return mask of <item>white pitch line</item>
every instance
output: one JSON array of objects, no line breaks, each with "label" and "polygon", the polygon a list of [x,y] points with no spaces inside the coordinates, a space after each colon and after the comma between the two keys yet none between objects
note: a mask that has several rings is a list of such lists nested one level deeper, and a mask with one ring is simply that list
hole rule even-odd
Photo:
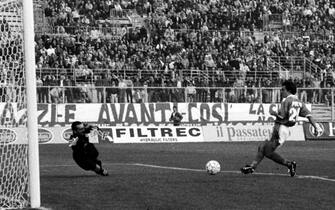
[{"label": "white pitch line", "polygon": [[[203,172],[206,170],[196,169],[187,168],[175,167],[163,166],[147,164],[137,163],[134,163],[129,165],[133,165],[146,167],[164,169],[175,170],[186,171]],[[335,179],[332,179],[324,177],[317,176],[301,175],[296,175],[295,178],[304,179],[315,179],[325,181],[335,182]],[[255,172],[257,173],[252,173],[258,175],[277,176],[288,176],[287,174],[271,173],[261,173]],[[220,173],[226,173],[241,174],[241,172],[239,171],[230,171],[226,170],[224,171],[220,171]]]},{"label": "white pitch line", "polygon": [[183,168],[177,167],[161,166],[157,165],[143,164],[139,163],[135,163],[131,165],[146,167],[154,168],[165,169],[172,170],[187,171],[199,172],[203,172],[206,170],[199,169]]},{"label": "white pitch line", "polygon": [[298,175],[297,178],[304,179],[315,179],[325,181],[335,182],[335,179],[332,179],[324,177],[316,176],[302,175]]},{"label": "white pitch line", "polygon": [[[163,166],[150,164],[136,163],[103,163],[103,165],[124,165],[135,166],[153,168],[170,170],[187,171],[200,172],[204,172],[207,170],[203,169],[197,169],[187,168],[177,167]],[[297,175],[293,178],[304,179],[311,179],[324,181],[335,182],[335,179],[333,179],[325,177],[308,175]],[[272,173],[255,172],[253,175],[277,176],[288,176],[288,174]],[[72,164],[64,165],[66,164],[62,165],[43,165],[39,166],[42,168],[57,167],[72,167],[77,165]],[[238,171],[223,170],[219,172],[222,173],[241,174],[241,173],[242,172]]]}]

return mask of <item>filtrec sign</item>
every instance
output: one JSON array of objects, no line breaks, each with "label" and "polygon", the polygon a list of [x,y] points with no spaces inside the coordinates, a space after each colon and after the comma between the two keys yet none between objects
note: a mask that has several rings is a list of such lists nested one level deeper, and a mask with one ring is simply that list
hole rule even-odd
[{"label": "filtrec sign", "polygon": [[132,127],[129,127],[125,128],[119,128],[115,129],[115,137],[119,138],[125,135],[127,135],[130,137],[159,137],[157,136],[164,137],[185,137],[189,136],[194,137],[201,135],[200,129],[198,128],[192,128],[188,129],[185,127],[175,127],[177,128],[171,127],[164,127],[166,128],[156,127],[140,128]]},{"label": "filtrec sign", "polygon": [[165,127],[116,127],[111,130],[111,134],[113,138],[115,143],[164,143],[173,142],[197,142],[203,141],[203,133],[201,127],[191,127],[193,126],[185,127],[174,126],[169,127],[167,126]]},{"label": "filtrec sign", "polygon": [[[192,142],[203,141],[203,133],[201,127],[178,127],[180,126],[172,127],[143,127],[129,126],[131,127],[123,126],[114,127],[101,128],[103,135],[94,135],[94,131],[92,136],[89,136],[90,142],[103,143],[149,143],[188,142]],[[72,132],[69,127],[62,132],[62,137],[68,141]],[[91,141],[91,137],[95,137],[97,138]]]}]

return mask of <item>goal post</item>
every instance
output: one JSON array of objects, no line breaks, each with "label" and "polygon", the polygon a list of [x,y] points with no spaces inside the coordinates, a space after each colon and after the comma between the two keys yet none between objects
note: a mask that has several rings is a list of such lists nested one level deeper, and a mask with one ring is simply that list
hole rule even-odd
[{"label": "goal post", "polygon": [[36,92],[34,30],[33,0],[0,0],[0,209],[11,209],[31,207],[32,208],[39,208],[41,204],[40,199],[39,151],[38,138],[37,107]]},{"label": "goal post", "polygon": [[24,58],[26,78],[27,104],[27,116],[28,138],[28,155],[29,175],[30,197],[30,205],[32,208],[36,208],[40,207],[40,191],[39,156],[38,133],[37,110],[36,75],[35,62],[34,27],[33,0],[23,0],[23,19],[24,41]]}]

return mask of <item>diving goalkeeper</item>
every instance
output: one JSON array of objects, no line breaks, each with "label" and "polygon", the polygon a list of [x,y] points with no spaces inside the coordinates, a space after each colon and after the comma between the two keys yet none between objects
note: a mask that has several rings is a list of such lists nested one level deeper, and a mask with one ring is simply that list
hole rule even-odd
[{"label": "diving goalkeeper", "polygon": [[104,176],[108,176],[108,172],[102,166],[102,162],[98,158],[99,153],[94,145],[95,144],[90,143],[89,140],[88,135],[90,132],[94,127],[95,126],[85,124],[79,121],[76,121],[72,123],[71,128],[73,133],[70,138],[70,147],[72,148],[73,152],[73,158],[76,163],[83,169],[85,170],[89,170],[93,171],[98,174]]}]

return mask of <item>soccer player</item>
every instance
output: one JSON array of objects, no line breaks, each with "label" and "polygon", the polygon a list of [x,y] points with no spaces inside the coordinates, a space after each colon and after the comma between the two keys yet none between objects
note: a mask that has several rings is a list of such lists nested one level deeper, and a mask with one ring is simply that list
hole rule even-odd
[{"label": "soccer player", "polygon": [[290,134],[289,127],[295,126],[298,116],[305,117],[307,118],[314,128],[314,135],[318,135],[321,131],[319,127],[314,121],[309,110],[306,108],[305,104],[300,101],[296,95],[297,89],[295,84],[291,80],[287,80],[283,82],[281,91],[283,98],[281,105],[278,112],[270,110],[270,114],[276,117],[272,135],[270,139],[263,142],[258,148],[256,157],[251,164],[241,168],[241,173],[246,174],[253,173],[257,167],[264,157],[268,158],[279,164],[286,166],[288,170],[291,177],[295,176],[296,172],[296,167],[297,165],[295,161],[290,161],[285,159],[274,151],[286,141]]},{"label": "soccer player", "polygon": [[108,176],[108,174],[107,170],[103,169],[101,160],[98,159],[99,152],[97,150],[93,144],[89,142],[88,134],[94,127],[95,126],[85,124],[79,121],[76,121],[72,123],[71,128],[73,133],[70,138],[70,147],[72,148],[73,152],[73,158],[76,163],[83,169],[85,170],[89,170],[93,171],[98,174],[104,176]]},{"label": "soccer player", "polygon": [[173,121],[174,126],[179,126],[181,121],[183,118],[183,117],[177,110],[177,106],[173,106],[173,112],[172,112],[169,120],[172,121]]}]

